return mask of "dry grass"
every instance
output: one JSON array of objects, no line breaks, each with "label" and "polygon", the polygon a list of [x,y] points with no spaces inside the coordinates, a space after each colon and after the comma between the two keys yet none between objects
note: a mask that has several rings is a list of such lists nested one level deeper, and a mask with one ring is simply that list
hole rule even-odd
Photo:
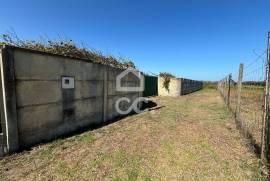
[{"label": "dry grass", "polygon": [[261,180],[265,179],[261,174],[262,170],[259,166],[259,161],[256,157],[250,150],[238,132],[234,128],[231,117],[217,91],[213,90],[205,90],[190,95],[177,98],[159,97],[152,99],[159,105],[164,105],[165,107],[140,114],[128,117],[110,125],[78,135],[64,139],[57,140],[53,142],[36,147],[31,150],[15,155],[8,156],[0,161],[0,180]]},{"label": "dry grass", "polygon": [[[240,119],[244,128],[244,129],[248,130],[253,137],[256,145],[261,145],[262,122],[263,107],[264,100],[264,88],[265,87],[261,86],[243,85],[241,95]],[[231,89],[230,94],[230,106],[233,112],[235,113],[236,109],[237,99],[237,86],[233,86]]]},{"label": "dry grass", "polygon": [[241,99],[242,100],[241,107],[240,118],[243,122],[243,126],[250,132],[253,137],[255,141],[255,144],[260,145],[261,145],[262,127],[262,116],[263,112],[264,94],[264,87],[256,86],[252,86],[248,87],[244,87]]},{"label": "dry grass", "polygon": [[4,45],[8,45],[44,52],[61,55],[71,57],[77,59],[77,58],[82,59],[88,60],[90,62],[103,64],[118,68],[125,69],[130,67],[135,68],[135,64],[130,60],[126,58],[120,58],[122,57],[117,58],[111,55],[106,56],[99,51],[94,50],[89,48],[83,43],[80,45],[72,40],[65,38],[59,36],[57,39],[52,39],[47,36],[42,36],[37,40],[26,40],[19,38],[15,32],[11,31],[4,34],[0,34],[0,46]]}]

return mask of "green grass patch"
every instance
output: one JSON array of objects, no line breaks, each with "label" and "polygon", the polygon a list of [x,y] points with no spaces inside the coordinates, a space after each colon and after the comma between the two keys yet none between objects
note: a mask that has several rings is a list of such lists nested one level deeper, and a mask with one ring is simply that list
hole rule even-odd
[{"label": "green grass patch", "polygon": [[93,134],[88,132],[89,133],[80,134],[82,135],[77,136],[77,139],[81,142],[88,143],[92,143],[95,139],[94,135]]},{"label": "green grass patch", "polygon": [[75,180],[77,173],[78,175],[80,171],[79,167],[76,166],[78,165],[72,165],[69,163],[65,161],[61,161],[57,164],[56,169],[57,172],[61,178],[61,180],[64,180],[74,178]]}]

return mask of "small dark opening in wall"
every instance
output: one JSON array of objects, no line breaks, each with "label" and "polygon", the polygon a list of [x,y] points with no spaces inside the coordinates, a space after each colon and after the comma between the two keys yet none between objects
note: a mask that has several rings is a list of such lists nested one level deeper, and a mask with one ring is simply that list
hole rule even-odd
[{"label": "small dark opening in wall", "polygon": [[69,84],[69,79],[65,79],[65,84]]}]

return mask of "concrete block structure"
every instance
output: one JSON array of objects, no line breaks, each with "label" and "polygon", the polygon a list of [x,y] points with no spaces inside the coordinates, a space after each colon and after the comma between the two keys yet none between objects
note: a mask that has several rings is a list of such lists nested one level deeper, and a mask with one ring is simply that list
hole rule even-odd
[{"label": "concrete block structure", "polygon": [[[118,98],[125,97],[129,98],[131,102],[142,95],[142,92],[116,92],[116,78],[123,70],[104,65],[91,63],[89,60],[79,59],[57,55],[9,46],[2,46],[0,49],[0,65],[1,73],[0,96],[0,112],[1,116],[0,139],[0,155],[22,149],[41,142],[50,140],[88,126],[108,121],[115,118],[119,115],[115,108],[115,103]],[[122,81],[123,84],[130,86],[136,86],[140,83],[138,78],[132,74],[128,74]],[[121,104],[122,108],[129,105]]]},{"label": "concrete block structure", "polygon": [[202,89],[203,85],[203,82],[201,81],[192,80],[183,78],[170,78],[168,89],[167,90],[164,86],[164,78],[159,76],[158,79],[158,95],[161,96],[170,96],[175,97],[191,93],[199,90]]}]

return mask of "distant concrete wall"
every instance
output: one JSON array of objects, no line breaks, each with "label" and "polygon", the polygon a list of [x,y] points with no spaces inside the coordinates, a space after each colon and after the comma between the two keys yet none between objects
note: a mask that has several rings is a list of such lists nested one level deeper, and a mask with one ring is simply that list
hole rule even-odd
[{"label": "distant concrete wall", "polygon": [[161,96],[172,96],[174,97],[183,95],[191,93],[201,89],[203,85],[204,84],[200,81],[191,80],[182,78],[171,78],[170,81],[168,89],[167,90],[164,86],[164,78],[162,77],[158,77],[158,95]]},{"label": "distant concrete wall", "polygon": [[181,95],[183,95],[191,93],[199,90],[202,89],[203,85],[203,82],[201,81],[192,80],[188,79],[181,78],[180,80],[181,82]]},{"label": "distant concrete wall", "polygon": [[[17,125],[17,136],[13,138],[18,140],[18,147],[14,150],[34,144],[53,139],[57,137],[87,126],[104,122],[114,118],[119,115],[115,109],[115,103],[118,98],[123,97],[131,98],[131,102],[142,94],[137,92],[116,92],[116,76],[120,74],[123,70],[117,69],[107,66],[87,62],[87,61],[33,51],[10,47],[6,49],[11,52],[8,58],[14,62],[13,67],[8,67],[5,71],[10,73],[10,69],[14,69],[14,80],[9,83],[15,85],[15,101],[16,116],[12,117],[6,120],[8,124],[12,122],[12,119],[16,119]],[[75,77],[75,89],[63,89],[61,77],[64,76]],[[134,86],[139,85],[139,81],[137,77],[132,74],[128,74],[121,82],[125,85]],[[130,106],[126,103],[120,105],[124,107]],[[5,81],[9,78],[5,76]],[[7,139],[13,139],[12,136]],[[3,62],[7,61],[3,59]]]},{"label": "distant concrete wall", "polygon": [[168,89],[167,90],[164,86],[164,78],[159,76],[158,79],[158,95],[161,96],[175,96],[173,97],[180,96],[181,94],[181,81],[180,83],[179,79],[173,78],[170,79],[170,81]]}]

